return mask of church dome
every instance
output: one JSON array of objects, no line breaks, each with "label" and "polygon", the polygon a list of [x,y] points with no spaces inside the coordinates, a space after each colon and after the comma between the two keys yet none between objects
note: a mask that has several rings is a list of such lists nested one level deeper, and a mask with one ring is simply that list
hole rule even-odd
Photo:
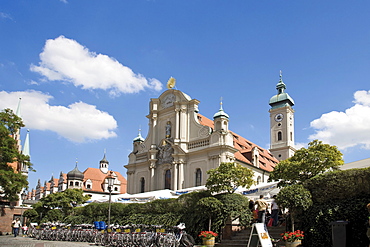
[{"label": "church dome", "polygon": [[269,103],[270,106],[285,106],[283,105],[289,104],[291,106],[295,105],[294,104],[294,100],[288,95],[290,94],[283,92],[285,93],[278,94],[271,97]]},{"label": "church dome", "polygon": [[142,142],[146,140],[141,136],[141,131],[139,130],[138,136],[135,138],[133,140],[134,144],[136,142]]},{"label": "church dome", "polygon": [[106,157],[105,153],[103,159],[99,162],[101,163],[105,163],[109,164],[109,163],[106,158]]},{"label": "church dome", "polygon": [[67,173],[67,180],[83,180],[84,178],[84,174],[80,171],[78,170],[77,165],[77,163],[75,167],[72,171],[71,171]]},{"label": "church dome", "polygon": [[273,108],[277,108],[287,106],[293,106],[294,104],[294,100],[290,97],[288,93],[284,92],[286,88],[286,86],[282,79],[282,75],[280,71],[280,79],[276,86],[277,91],[277,95],[275,95],[270,98],[269,105]]},{"label": "church dome", "polygon": [[214,114],[213,118],[216,119],[214,118],[224,117],[228,119],[229,117],[229,115],[225,112],[224,111],[222,107],[222,102],[221,102],[219,111]]}]

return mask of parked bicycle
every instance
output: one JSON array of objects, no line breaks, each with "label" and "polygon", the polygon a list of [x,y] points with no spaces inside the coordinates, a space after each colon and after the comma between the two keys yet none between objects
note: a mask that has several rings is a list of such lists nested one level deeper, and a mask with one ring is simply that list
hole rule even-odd
[{"label": "parked bicycle", "polygon": [[98,246],[127,247],[193,247],[195,243],[193,237],[185,232],[185,224],[181,223],[177,226],[166,228],[162,226],[148,225],[124,225],[126,226],[114,225],[106,226],[105,223],[100,225],[94,222],[94,225],[90,224],[84,224],[72,226],[61,223],[56,224],[52,223],[45,223],[40,226],[34,227],[34,226],[29,229],[29,236],[38,239],[56,241],[64,241],[87,242],[93,243]]}]

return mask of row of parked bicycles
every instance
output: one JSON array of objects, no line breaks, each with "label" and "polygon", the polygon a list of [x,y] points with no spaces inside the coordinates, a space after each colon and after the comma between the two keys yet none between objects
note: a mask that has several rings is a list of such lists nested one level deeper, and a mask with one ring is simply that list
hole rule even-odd
[{"label": "row of parked bicycles", "polygon": [[99,222],[94,222],[94,224],[84,224],[72,226],[60,223],[59,224],[45,223],[39,226],[33,227],[29,229],[28,236],[40,240],[63,241],[86,242],[93,243],[99,246],[130,247],[192,247],[195,243],[193,237],[185,232],[185,224],[181,223],[177,226],[166,228],[162,226],[146,225],[128,225],[124,226],[116,225],[106,226],[105,223]]}]

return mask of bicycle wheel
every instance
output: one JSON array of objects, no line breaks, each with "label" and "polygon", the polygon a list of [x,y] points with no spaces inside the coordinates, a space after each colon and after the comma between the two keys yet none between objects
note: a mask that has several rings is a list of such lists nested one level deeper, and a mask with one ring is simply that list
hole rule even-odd
[{"label": "bicycle wheel", "polygon": [[188,234],[184,234],[181,239],[180,242],[180,246],[185,247],[193,247],[195,244],[194,238],[190,235]]}]

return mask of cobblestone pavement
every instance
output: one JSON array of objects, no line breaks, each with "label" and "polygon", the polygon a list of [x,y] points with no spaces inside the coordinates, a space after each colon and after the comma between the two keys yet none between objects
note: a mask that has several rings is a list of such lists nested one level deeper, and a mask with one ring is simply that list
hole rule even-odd
[{"label": "cobblestone pavement", "polygon": [[19,237],[15,237],[11,235],[7,235],[5,236],[0,236],[0,246],[3,247],[78,247],[95,246],[95,245],[91,243],[81,242],[70,242],[56,241],[36,240],[31,238],[18,236]]}]

